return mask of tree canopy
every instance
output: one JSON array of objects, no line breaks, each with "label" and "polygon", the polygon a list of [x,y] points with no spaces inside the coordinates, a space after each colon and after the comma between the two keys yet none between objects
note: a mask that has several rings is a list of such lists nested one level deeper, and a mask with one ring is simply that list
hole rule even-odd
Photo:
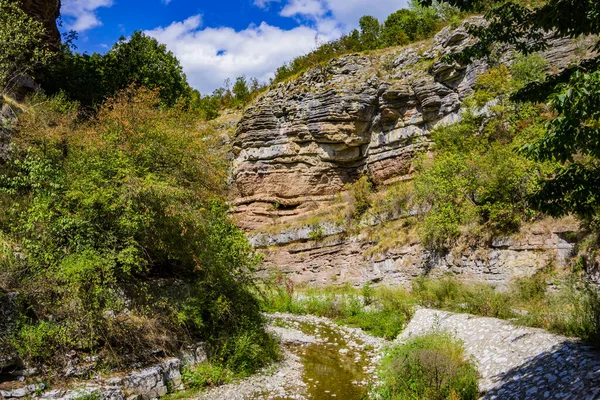
[{"label": "tree canopy", "polygon": [[63,91],[71,98],[86,106],[93,106],[109,96],[134,84],[151,89],[158,89],[162,103],[171,106],[181,99],[189,97],[191,90],[178,60],[166,47],[155,39],[138,30],[128,39],[123,37],[104,55],[96,53],[90,55],[77,53],[64,44],[60,52],[48,67],[40,72],[38,78],[43,88],[51,95]]}]

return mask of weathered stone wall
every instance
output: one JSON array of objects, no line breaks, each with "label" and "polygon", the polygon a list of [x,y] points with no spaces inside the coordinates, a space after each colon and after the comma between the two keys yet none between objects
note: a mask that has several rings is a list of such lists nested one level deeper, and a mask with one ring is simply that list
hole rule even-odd
[{"label": "weathered stone wall", "polygon": [[416,242],[375,255],[368,255],[368,250],[374,245],[360,236],[347,236],[336,234],[340,231],[327,225],[322,232],[326,237],[321,240],[310,240],[307,227],[272,235],[263,234],[251,237],[251,241],[265,257],[262,275],[267,276],[274,271],[281,271],[295,282],[319,286],[346,283],[358,286],[371,282],[393,285],[408,285],[415,277],[424,276],[439,277],[449,273],[458,276],[461,280],[490,283],[502,289],[513,279],[532,275],[537,271],[550,265],[565,267],[575,246],[567,240],[565,233],[575,230],[576,226],[547,229],[534,229],[524,235],[494,240],[488,247],[480,246],[455,248],[443,254],[433,253],[423,248],[420,243]]}]

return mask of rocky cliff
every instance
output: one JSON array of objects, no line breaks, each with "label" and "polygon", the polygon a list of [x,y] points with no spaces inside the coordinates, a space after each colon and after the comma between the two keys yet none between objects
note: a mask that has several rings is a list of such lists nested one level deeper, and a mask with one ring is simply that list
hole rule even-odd
[{"label": "rocky cliff", "polygon": [[[473,41],[464,28],[453,29],[448,26],[431,40],[406,47],[389,49],[368,54],[355,54],[337,58],[269,91],[248,108],[239,122],[234,142],[233,180],[235,185],[234,213],[241,227],[247,230],[255,246],[264,249],[267,267],[289,273],[296,281],[323,284],[348,281],[358,285],[367,281],[406,282],[420,274],[462,273],[465,278],[502,285],[514,277],[529,275],[547,264],[564,264],[573,246],[565,239],[564,232],[576,230],[576,224],[555,224],[551,220],[544,229],[533,229],[517,238],[498,239],[486,248],[467,248],[441,256],[425,251],[416,239],[411,239],[384,251],[371,251],[374,245],[364,232],[349,232],[334,223],[315,225],[310,216],[331,205],[345,186],[364,174],[380,188],[397,181],[411,179],[413,175],[415,150],[430,146],[429,132],[437,126],[459,121],[462,102],[472,91],[478,76],[488,70],[488,64],[480,61],[464,66],[440,62],[441,56],[459,51]],[[542,55],[555,72],[588,52],[589,42],[553,39],[548,50]],[[499,52],[501,63],[510,64],[515,55],[505,48]],[[402,225],[397,223],[398,229],[389,231],[389,235],[402,235]],[[371,225],[387,221],[372,221]],[[484,23],[479,18],[473,23]]]},{"label": "rocky cliff", "polygon": [[[367,173],[375,184],[380,185],[411,177],[414,151],[416,147],[429,145],[428,133],[439,124],[447,124],[458,120],[462,101],[471,92],[477,76],[487,70],[486,62],[476,62],[466,66],[452,65],[439,61],[441,56],[461,50],[472,41],[463,28],[453,29],[448,27],[439,33],[433,40],[408,47],[392,49],[370,55],[351,55],[332,60],[328,64],[308,71],[295,80],[280,84],[248,108],[238,125],[234,148],[233,176],[237,191],[236,211],[244,228],[255,229],[271,222],[273,204],[279,208],[275,214],[286,211],[285,216],[301,214],[315,202],[326,201],[363,173]],[[551,68],[562,68],[572,62],[579,47],[588,45],[565,40],[555,40],[545,55]],[[512,52],[504,52],[501,62],[510,63]]]},{"label": "rocky cliff", "polygon": [[46,30],[47,38],[49,44],[52,48],[56,48],[60,42],[60,34],[58,30],[56,21],[60,14],[61,0],[21,0],[22,9],[30,16],[43,23]]}]

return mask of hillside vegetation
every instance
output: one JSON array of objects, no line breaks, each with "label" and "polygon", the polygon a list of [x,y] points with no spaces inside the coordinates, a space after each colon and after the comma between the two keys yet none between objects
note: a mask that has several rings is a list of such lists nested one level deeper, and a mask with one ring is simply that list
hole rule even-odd
[{"label": "hillside vegetation", "polygon": [[[16,292],[18,316],[2,324],[7,331],[0,332],[0,355],[4,366],[44,366],[44,371],[62,375],[73,349],[79,358],[96,354],[94,369],[108,371],[179,354],[184,347],[206,341],[211,361],[235,376],[248,374],[279,356],[276,342],[264,330],[252,275],[260,260],[250,247],[243,233],[230,222],[226,202],[226,149],[198,111],[185,98],[190,89],[175,57],[156,41],[137,32],[129,41],[120,41],[101,61],[64,50],[54,56],[44,47],[40,25],[8,0],[1,0],[0,9],[3,22],[21,24],[20,34],[6,37],[15,50],[6,56],[13,68],[0,77],[3,87],[8,87],[15,76],[27,74],[37,75],[48,93],[30,93],[23,101],[8,97],[21,89],[13,86],[6,90],[2,102],[12,117],[2,119],[2,133],[10,137],[10,145],[3,149],[0,170],[0,200],[3,210],[0,220],[0,298]],[[40,62],[30,65],[19,55],[20,46],[33,46]],[[99,69],[89,67],[97,61],[103,66]],[[111,86],[103,74],[111,74]]]},{"label": "hillside vegetation", "polygon": [[[469,28],[481,41],[446,62],[486,56],[491,68],[480,77],[473,93],[464,102],[460,122],[432,130],[432,148],[418,148],[414,180],[377,188],[366,175],[346,186],[346,194],[338,196],[337,213],[324,212],[309,222],[313,241],[324,239],[319,223],[327,219],[347,225],[348,232],[364,231],[378,253],[405,243],[414,233],[430,252],[445,252],[457,245],[479,246],[497,237],[516,233],[524,225],[551,216],[576,215],[583,228],[572,239],[579,243],[571,274],[581,278],[589,266],[595,264],[599,230],[600,76],[597,56],[563,72],[551,70],[537,53],[545,40],[534,32],[554,28],[565,38],[600,34],[598,4],[584,0],[584,20],[548,22],[568,1],[488,3],[464,0],[411,2],[410,8],[392,13],[383,24],[368,15],[360,19],[360,28],[279,68],[270,84],[242,77],[207,96],[190,88],[178,60],[161,44],[140,32],[119,41],[107,54],[80,55],[67,42],[54,54],[44,45],[41,24],[26,16],[12,0],[0,0],[0,24],[14,29],[0,32],[7,47],[0,51],[1,105],[10,111],[0,127],[7,140],[0,159],[0,297],[16,292],[19,313],[8,335],[0,335],[0,356],[14,366],[43,366],[46,373],[60,371],[68,364],[67,353],[99,356],[95,369],[109,371],[177,354],[184,347],[206,341],[210,363],[186,377],[197,387],[224,382],[223,376],[244,376],[279,358],[278,344],[265,330],[261,310],[325,314],[391,338],[399,332],[415,304],[517,319],[520,306],[527,310],[523,322],[597,342],[600,310],[595,289],[579,280],[556,295],[546,291],[552,277],[533,278],[507,294],[497,294],[488,286],[471,290],[450,279],[437,282],[416,280],[413,297],[401,292],[363,288],[363,297],[375,296],[380,308],[365,310],[352,298],[345,303],[321,302],[318,297],[297,303],[282,278],[264,294],[254,275],[262,260],[228,216],[228,148],[208,122],[228,108],[242,108],[263,91],[342,54],[404,45],[432,37],[442,26],[456,24],[469,14],[486,12],[494,38],[478,27]],[[422,348],[440,350],[466,379],[454,374],[455,384],[475,398],[474,373],[457,344],[432,337],[415,342],[385,361],[382,372],[395,393],[415,393],[392,377],[401,374],[414,379],[413,363],[393,364],[392,359],[417,357]],[[510,67],[498,63],[498,43],[515,45],[521,53]],[[43,90],[26,95],[14,82],[25,76],[35,79]],[[452,396],[453,391],[443,386],[435,396]],[[503,34],[501,27],[509,21],[518,27]]]}]

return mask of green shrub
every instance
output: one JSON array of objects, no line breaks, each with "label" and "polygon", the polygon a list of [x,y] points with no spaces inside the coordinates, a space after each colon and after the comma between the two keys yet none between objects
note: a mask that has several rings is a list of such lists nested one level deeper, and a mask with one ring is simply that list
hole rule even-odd
[{"label": "green shrub", "polygon": [[[446,250],[454,246],[460,238],[468,243],[487,242],[493,237],[517,232],[524,221],[531,220],[536,214],[530,207],[530,196],[536,192],[540,179],[550,174],[552,165],[529,160],[517,151],[524,142],[540,135],[545,124],[544,107],[527,104],[516,104],[509,101],[508,97],[515,84],[507,67],[502,66],[479,77],[474,94],[464,102],[465,111],[460,122],[447,126],[440,126],[433,131],[431,137],[435,144],[433,161],[423,157],[415,183],[416,200],[424,214],[421,235],[422,242],[429,250]],[[487,104],[486,116],[473,112],[494,99],[495,104]],[[520,77],[527,80],[532,77]]]},{"label": "green shrub", "polygon": [[186,388],[195,390],[199,390],[208,386],[216,386],[228,383],[233,379],[232,373],[223,366],[206,362],[201,364],[200,364],[191,369],[185,368],[182,374],[182,380]]},{"label": "green shrub", "polygon": [[368,306],[372,303],[374,299],[375,291],[373,287],[369,281],[362,286],[361,291],[362,297],[363,295],[364,304]]},{"label": "green shrub", "polygon": [[389,349],[378,372],[382,384],[374,389],[374,395],[381,399],[425,399],[436,400],[459,399],[467,400],[479,398],[478,382],[478,373],[473,363],[468,360],[461,344],[446,333],[431,333],[411,340],[405,344]]},{"label": "green shrub", "polygon": [[34,325],[30,325],[26,324],[21,326],[14,339],[14,345],[19,355],[25,359],[46,359],[56,353],[67,348],[72,344],[67,328],[52,322],[42,321]]},{"label": "green shrub", "polygon": [[368,176],[364,175],[354,183],[346,185],[346,189],[349,191],[353,201],[353,218],[358,219],[372,206],[372,200],[373,186]]},{"label": "green shrub", "polygon": [[69,348],[99,354],[111,365],[148,360],[156,347],[174,355],[183,343],[206,340],[225,365],[231,358],[246,372],[274,359],[273,343],[263,330],[259,302],[253,291],[253,273],[260,260],[241,231],[229,219],[224,198],[226,169],[223,154],[216,150],[217,136],[197,129],[197,118],[179,108],[163,108],[158,91],[132,88],[118,95],[99,109],[94,120],[79,122],[75,106],[62,98],[34,98],[27,114],[22,116],[10,150],[10,160],[0,166],[0,202],[6,206],[0,221],[0,235],[12,244],[15,263],[0,263],[1,274],[29,301],[29,312],[14,344],[26,361],[59,362],[58,354]]}]

